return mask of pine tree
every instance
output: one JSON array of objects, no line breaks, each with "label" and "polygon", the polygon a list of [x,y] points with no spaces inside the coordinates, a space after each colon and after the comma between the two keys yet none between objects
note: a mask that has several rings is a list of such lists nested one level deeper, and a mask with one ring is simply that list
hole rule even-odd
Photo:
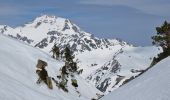
[{"label": "pine tree", "polygon": [[151,66],[155,65],[156,63],[169,56],[170,54],[170,23],[169,23],[166,21],[165,21],[162,26],[158,27],[156,27],[157,35],[156,35],[152,37],[153,41],[153,45],[157,45],[162,47],[163,51],[162,53],[158,54],[158,57],[153,59]]},{"label": "pine tree", "polygon": [[[62,73],[61,71],[61,79],[62,79],[60,83],[59,81],[59,87],[63,89],[64,91],[68,92],[68,89],[65,87],[67,87],[68,77],[72,75],[73,75],[73,73],[77,72],[78,67],[77,69],[77,63],[73,61],[74,57],[73,53],[67,46],[64,50],[63,54],[65,55],[65,64],[61,69]],[[73,80],[72,83],[72,84],[74,87],[78,87],[78,85],[77,80]]]},{"label": "pine tree", "polygon": [[158,45],[162,47],[164,52],[165,51],[167,51],[165,50],[170,48],[170,23],[169,23],[166,21],[165,21],[162,26],[158,27],[156,27],[157,35],[156,35],[152,37],[153,41],[154,46],[155,45]]},{"label": "pine tree", "polygon": [[73,62],[74,57],[72,53],[68,47],[66,47],[64,51],[65,53],[65,57],[67,62]]},{"label": "pine tree", "polygon": [[72,72],[78,71],[77,70],[77,63],[73,61],[74,57],[73,53],[67,46],[64,51],[66,60],[66,65],[64,66],[67,66],[67,69]]}]

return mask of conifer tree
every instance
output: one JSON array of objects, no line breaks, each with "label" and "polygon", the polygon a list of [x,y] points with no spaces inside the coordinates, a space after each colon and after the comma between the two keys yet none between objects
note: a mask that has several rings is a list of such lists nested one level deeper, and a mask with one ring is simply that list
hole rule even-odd
[{"label": "conifer tree", "polygon": [[67,46],[64,51],[65,53],[65,57],[67,62],[72,62],[74,58],[74,57],[71,51]]},{"label": "conifer tree", "polygon": [[157,35],[153,36],[152,39],[153,39],[153,43],[154,45],[158,45],[162,47],[163,49],[163,51],[165,51],[170,48],[170,23],[169,23],[166,21],[165,21],[162,26],[158,27],[156,27]]},{"label": "conifer tree", "polygon": [[66,65],[68,70],[72,72],[78,71],[77,70],[77,63],[73,61],[74,57],[73,53],[67,46],[64,51],[66,60],[66,64],[68,65]]},{"label": "conifer tree", "polygon": [[156,27],[157,35],[156,35],[152,37],[153,41],[153,45],[157,45],[162,47],[163,51],[162,53],[158,54],[158,55],[157,59],[155,56],[152,62],[151,66],[155,65],[156,63],[169,56],[170,54],[170,23],[169,23],[166,21],[165,21],[162,26],[158,27]]}]

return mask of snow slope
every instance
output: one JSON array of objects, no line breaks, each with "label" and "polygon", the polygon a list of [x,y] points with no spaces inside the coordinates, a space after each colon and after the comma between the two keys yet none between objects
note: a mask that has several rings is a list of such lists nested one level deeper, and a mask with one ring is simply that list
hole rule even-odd
[{"label": "snow slope", "polygon": [[[163,51],[157,47],[136,47],[126,46],[118,50],[115,50],[118,52],[113,53],[113,54],[112,58],[96,70],[91,73],[87,78],[86,80],[88,81],[97,87],[98,89],[106,94],[116,89],[125,83],[127,80],[136,76],[149,67],[151,63],[153,58],[160,52]],[[106,54],[108,53],[107,51]]]},{"label": "snow slope", "polygon": [[36,100],[89,100],[94,97],[95,98],[96,97],[96,93],[100,93],[96,88],[90,85],[78,75],[75,75],[76,80],[77,78],[78,84],[79,86],[77,90],[80,92],[81,96],[79,98],[79,94],[76,91],[74,87],[70,84],[70,80],[68,83],[68,88],[69,92],[67,93],[56,87],[54,83],[53,84],[54,88],[53,90],[49,90],[45,84],[37,85],[36,82],[38,77],[36,73],[35,72],[35,67],[38,59],[40,59],[44,60],[48,62],[48,66],[47,69],[49,76],[54,77],[56,77],[56,74],[59,74],[59,70],[62,65],[63,67],[63,62],[61,61],[57,61],[51,58],[50,55],[46,54],[46,53],[27,45],[23,43],[10,38],[2,35],[0,35],[0,87],[0,100],[31,100],[29,99]]},{"label": "snow slope", "polygon": [[167,57],[167,58],[163,60],[156,65],[154,66],[146,72],[139,77],[135,79],[123,86],[109,94],[102,98],[101,100],[169,100],[170,98],[170,57]]},{"label": "snow slope", "polygon": [[87,77],[99,68],[100,68],[107,62],[111,59],[112,59],[112,57],[118,50],[122,48],[122,46],[120,45],[114,45],[116,46],[112,47],[112,49],[108,49],[106,48],[102,49],[98,49],[91,51],[86,51],[77,55],[76,54],[76,59],[80,60],[79,61],[78,66],[79,64],[79,67],[83,69],[82,77],[86,78]]}]

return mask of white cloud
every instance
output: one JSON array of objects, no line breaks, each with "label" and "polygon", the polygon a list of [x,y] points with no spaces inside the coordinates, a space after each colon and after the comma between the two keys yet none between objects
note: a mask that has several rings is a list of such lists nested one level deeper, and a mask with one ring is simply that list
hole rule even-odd
[{"label": "white cloud", "polygon": [[135,5],[141,3],[139,4],[143,3],[141,1],[127,0],[81,0],[80,3],[85,4],[89,4],[102,5],[127,5],[125,6]]},{"label": "white cloud", "polygon": [[155,1],[151,0],[81,0],[80,2],[81,4],[94,5],[100,5],[111,6],[118,5],[127,6],[133,8],[138,9],[146,13],[151,14],[162,16],[170,16],[170,12],[169,14],[170,8],[170,1],[166,0],[153,0]]}]

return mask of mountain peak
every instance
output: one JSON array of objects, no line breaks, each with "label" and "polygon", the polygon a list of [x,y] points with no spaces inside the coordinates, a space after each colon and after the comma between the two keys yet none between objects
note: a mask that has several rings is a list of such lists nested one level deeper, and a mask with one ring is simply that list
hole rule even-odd
[{"label": "mountain peak", "polygon": [[74,51],[81,52],[87,51],[91,51],[95,49],[101,49],[106,48],[110,49],[115,46],[113,45],[126,45],[126,43],[121,41],[115,40],[117,39],[112,40],[106,39],[100,39],[96,37],[95,37],[91,34],[81,30],[77,25],[73,23],[69,20],[64,18],[53,16],[45,15],[41,15],[31,22],[27,24],[26,23],[23,27],[19,27],[12,29],[7,29],[3,28],[3,30],[1,30],[0,29],[1,33],[6,34],[15,38],[19,40],[21,40],[33,46],[38,47],[48,52],[55,42],[61,48],[68,46]]},{"label": "mountain peak", "polygon": [[40,16],[36,18],[31,22],[25,25],[26,26],[30,27],[34,27],[36,28],[42,25],[43,24],[50,28],[50,27],[57,28],[57,31],[73,30],[72,34],[73,33],[75,32],[73,31],[78,32],[80,31],[80,28],[69,20],[69,19],[64,18],[55,16],[53,15],[49,16],[51,15],[43,15],[41,16]]},{"label": "mountain peak", "polygon": [[38,21],[49,20],[53,20],[57,19],[57,17],[52,15],[51,16],[49,15],[42,15],[40,16],[34,19],[36,20],[33,21]]},{"label": "mountain peak", "polygon": [[[34,23],[41,23],[39,22],[48,23],[52,23],[56,22],[56,21],[58,17],[51,15],[53,16],[47,15],[44,15],[40,16],[36,18],[35,19],[33,22]],[[59,18],[64,20],[66,19],[63,18]]]}]

